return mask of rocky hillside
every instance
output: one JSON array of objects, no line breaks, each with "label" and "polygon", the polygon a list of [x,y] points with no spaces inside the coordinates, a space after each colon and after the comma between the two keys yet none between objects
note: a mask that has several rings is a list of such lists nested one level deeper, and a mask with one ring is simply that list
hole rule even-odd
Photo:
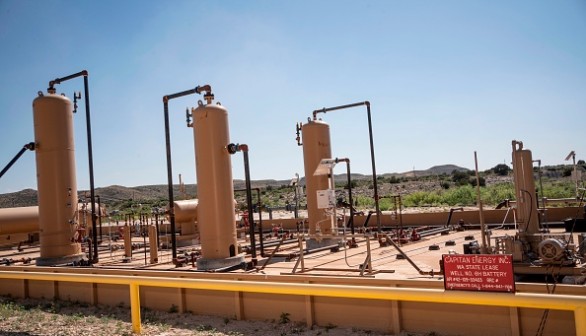
[{"label": "rocky hillside", "polygon": [[[148,185],[144,186],[128,187],[117,185],[112,186],[96,188],[96,195],[100,195],[102,202],[109,205],[116,204],[125,201],[134,200],[163,201],[167,199],[168,195],[167,185]],[[0,208],[30,206],[37,204],[37,191],[29,188],[18,192],[4,194],[0,194]],[[432,167],[426,170],[411,171],[404,173],[399,173],[381,174],[383,178],[393,177],[397,178],[433,176],[444,174],[450,174],[453,170],[464,171],[468,169],[452,165],[441,165]],[[256,180],[251,183],[253,188],[266,188],[271,189],[289,185],[291,180],[279,180],[267,179],[265,180]],[[181,188],[177,185],[174,186],[174,196],[181,198],[190,198],[196,195],[197,189],[196,185],[190,184]],[[371,180],[371,175],[352,174],[352,181]],[[234,187],[236,190],[245,188],[245,181],[241,180],[234,180]],[[344,183],[347,179],[346,174],[339,174],[334,177],[337,182]],[[89,198],[89,191],[79,191],[80,198]],[[304,185],[304,179],[301,179],[301,184]]]}]

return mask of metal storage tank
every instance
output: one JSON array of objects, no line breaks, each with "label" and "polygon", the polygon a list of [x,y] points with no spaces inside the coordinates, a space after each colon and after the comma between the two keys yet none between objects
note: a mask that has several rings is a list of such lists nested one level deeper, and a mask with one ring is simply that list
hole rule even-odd
[{"label": "metal storage tank", "polygon": [[189,200],[182,200],[174,201],[174,209],[175,219],[177,223],[195,222],[197,221],[198,199],[191,199]]},{"label": "metal storage tank", "polygon": [[[91,203],[78,202],[78,225],[85,226],[88,230],[92,230],[91,207]],[[96,218],[102,217],[106,217],[106,208],[103,204],[99,207],[98,203],[94,203]]]},{"label": "metal storage tank", "polygon": [[181,236],[176,238],[178,246],[185,246],[199,243],[198,233],[198,229],[196,224],[197,218],[198,199],[191,199],[189,200],[182,200],[174,201],[174,211],[176,224],[180,231]]},{"label": "metal storage tank", "polygon": [[23,233],[31,233],[39,231],[39,221],[38,206],[31,206],[29,207],[24,207],[6,208],[0,209],[0,235]]},{"label": "metal storage tank", "polygon": [[317,190],[325,190],[329,188],[328,175],[313,176],[315,171],[322,159],[332,157],[331,150],[330,129],[328,124],[320,120],[309,120],[306,124],[302,125],[302,135],[303,151],[306,186],[307,203],[309,226],[309,235],[315,235],[318,225],[322,234],[331,234],[335,225],[333,216],[326,213],[326,209],[319,209],[317,205]]},{"label": "metal storage tank", "polygon": [[51,93],[44,95],[40,94],[33,102],[34,127],[36,150],[36,157],[39,215],[40,241],[40,257],[36,260],[36,265],[43,266],[67,263],[82,259],[81,247],[79,243],[71,242],[78,226],[77,221],[77,193],[73,125],[72,103],[67,97]]},{"label": "metal storage tank", "polygon": [[195,146],[198,198],[197,217],[201,243],[202,258],[197,261],[198,269],[213,269],[232,266],[242,263],[244,259],[244,255],[237,255],[238,249],[235,222],[235,210],[233,194],[234,193],[230,155],[225,147],[229,144],[228,112],[224,107],[218,104],[212,104],[211,99],[206,105],[200,101],[197,109],[192,109]]}]

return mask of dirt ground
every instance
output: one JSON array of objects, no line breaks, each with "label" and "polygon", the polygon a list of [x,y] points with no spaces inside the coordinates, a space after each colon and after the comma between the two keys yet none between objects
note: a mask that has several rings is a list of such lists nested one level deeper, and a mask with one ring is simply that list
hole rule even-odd
[{"label": "dirt ground", "polygon": [[[77,302],[24,299],[13,299],[9,297],[0,297],[0,335],[7,336],[69,336],[86,335],[99,336],[132,335],[132,329],[130,319],[130,307],[117,307],[95,306]],[[278,321],[240,321],[230,318],[181,314],[172,311],[166,312],[143,310],[141,314],[142,322],[142,335],[151,336],[182,336],[186,335],[211,336],[229,335],[233,336],[248,335],[298,335],[302,336],[317,335],[331,336],[354,335],[392,335],[365,330],[343,328],[332,325],[319,327],[315,326],[310,328],[303,324],[291,322],[286,314],[282,315]],[[419,334],[404,332],[396,336],[440,336],[435,333]]]}]

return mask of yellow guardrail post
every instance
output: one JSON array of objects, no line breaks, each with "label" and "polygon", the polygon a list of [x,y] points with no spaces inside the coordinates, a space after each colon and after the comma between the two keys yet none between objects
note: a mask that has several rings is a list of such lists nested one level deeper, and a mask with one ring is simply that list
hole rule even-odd
[{"label": "yellow guardrail post", "polygon": [[576,335],[586,335],[586,306],[580,306],[582,307],[577,307],[574,311],[575,324],[576,330]]},{"label": "yellow guardrail post", "polygon": [[141,323],[140,308],[139,285],[135,283],[130,283],[130,296],[131,314],[132,328],[133,332],[137,334],[141,332]]}]

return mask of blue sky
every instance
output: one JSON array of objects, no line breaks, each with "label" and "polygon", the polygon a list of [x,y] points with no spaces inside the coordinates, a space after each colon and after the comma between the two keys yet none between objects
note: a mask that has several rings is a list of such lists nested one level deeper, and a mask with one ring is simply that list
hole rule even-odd
[{"label": "blue sky", "polygon": [[[251,178],[256,179],[288,179],[297,172],[304,176],[301,148],[295,142],[295,123],[306,120],[315,109],[367,100],[371,101],[377,173],[402,172],[450,163],[473,169],[476,150],[481,170],[511,161],[511,140],[521,140],[544,165],[563,164],[566,154],[575,149],[578,159],[586,158],[585,126],[586,98],[586,2],[580,1],[136,1],[60,1],[0,0],[0,167],[4,167],[23,145],[33,140],[32,101],[40,90],[45,91],[49,80],[88,69],[89,75],[96,186],[166,184],[166,170],[162,96],[210,83],[217,99],[229,110],[231,141],[250,146]],[[333,156],[351,158],[353,173],[371,173],[365,109],[358,108],[321,115],[331,126]],[[196,105],[201,96],[191,96],[170,101],[174,178],[181,172],[185,183],[196,183],[192,130],[185,127],[184,108]],[[0,194],[36,187],[34,153],[28,152],[0,181]],[[79,189],[89,188],[83,102],[74,120]],[[74,91],[83,91],[82,78],[60,84],[57,89],[71,98]],[[241,154],[233,157],[233,177],[244,178]]]}]

